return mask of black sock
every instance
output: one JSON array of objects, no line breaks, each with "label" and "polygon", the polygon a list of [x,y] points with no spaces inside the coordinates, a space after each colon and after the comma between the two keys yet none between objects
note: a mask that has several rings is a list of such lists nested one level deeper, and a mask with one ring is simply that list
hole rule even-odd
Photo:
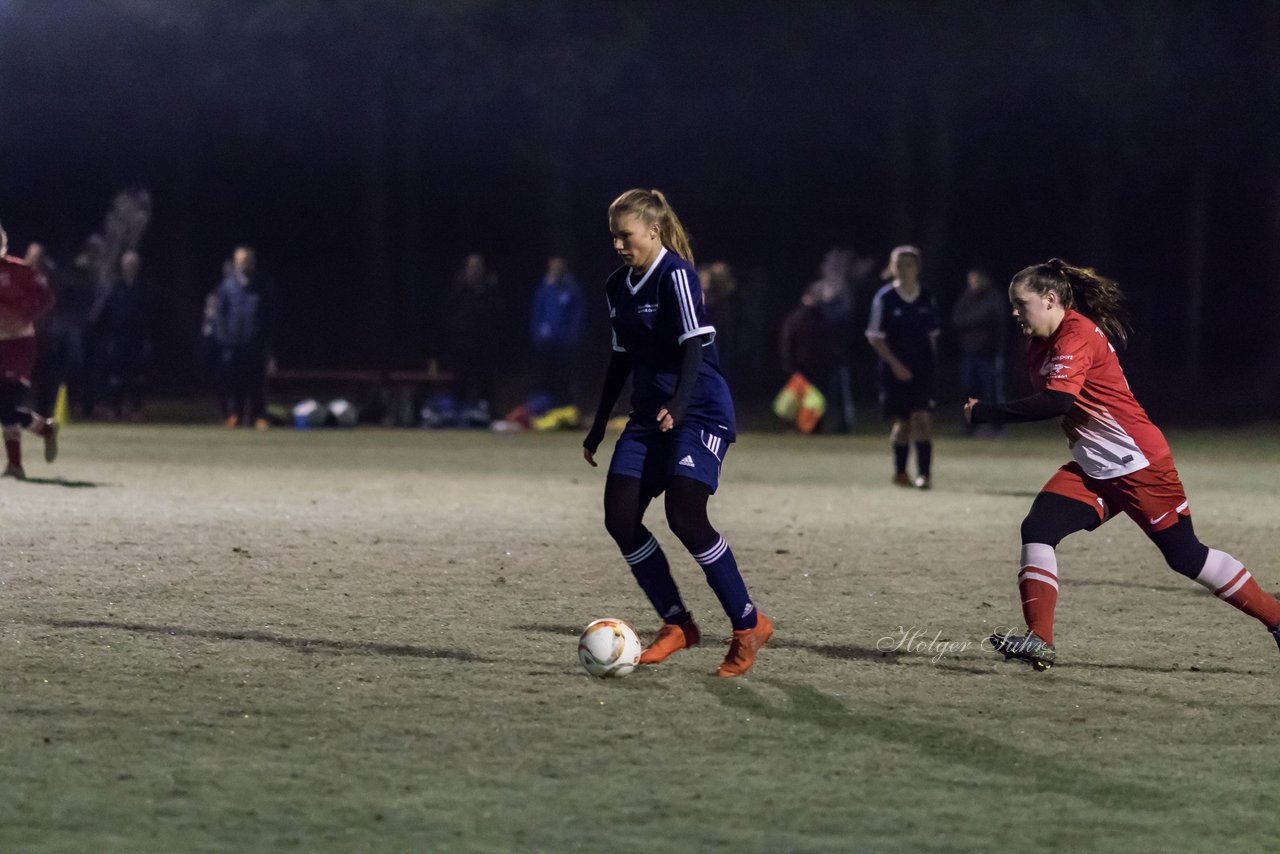
[{"label": "black sock", "polygon": [[926,477],[930,477],[931,471],[932,445],[931,441],[915,442],[917,465],[919,475]]},{"label": "black sock", "polygon": [[896,474],[905,474],[907,469],[907,464],[910,446],[905,443],[892,443],[895,471]]}]

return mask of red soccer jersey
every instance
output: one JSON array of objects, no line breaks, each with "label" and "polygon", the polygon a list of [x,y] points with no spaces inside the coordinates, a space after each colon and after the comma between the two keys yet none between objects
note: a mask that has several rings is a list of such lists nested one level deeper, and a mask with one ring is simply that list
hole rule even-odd
[{"label": "red soccer jersey", "polygon": [[1131,392],[1113,347],[1093,321],[1072,310],[1067,310],[1059,328],[1048,338],[1032,338],[1029,347],[1028,364],[1034,389],[1068,392],[1075,397],[1075,402],[1063,419],[1063,428],[1068,437],[1073,458],[1089,476],[1100,479],[1114,478],[1145,468],[1149,462],[1171,454],[1163,434],[1150,420]]},{"label": "red soccer jersey", "polygon": [[54,295],[41,274],[16,258],[4,256],[0,258],[0,309],[10,315],[23,324],[33,323],[46,313],[54,304]]}]

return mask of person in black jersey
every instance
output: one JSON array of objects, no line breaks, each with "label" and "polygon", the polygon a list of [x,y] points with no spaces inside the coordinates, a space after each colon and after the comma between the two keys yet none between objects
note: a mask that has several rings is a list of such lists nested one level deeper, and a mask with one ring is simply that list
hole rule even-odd
[{"label": "person in black jersey", "polygon": [[[895,469],[893,482],[900,486],[930,489],[931,477],[936,341],[939,331],[938,317],[933,294],[919,283],[920,251],[912,246],[898,246],[893,251],[884,275],[892,280],[879,290],[873,299],[866,337],[880,359],[878,376],[883,416],[892,422],[890,435]],[[911,443],[915,443],[917,476],[914,480],[906,474]]]}]

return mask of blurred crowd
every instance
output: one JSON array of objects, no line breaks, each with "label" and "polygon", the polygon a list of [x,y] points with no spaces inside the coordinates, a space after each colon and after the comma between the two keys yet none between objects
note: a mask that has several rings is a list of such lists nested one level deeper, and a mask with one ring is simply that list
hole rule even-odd
[{"label": "blurred crowd", "polygon": [[[515,429],[577,427],[594,379],[584,384],[584,349],[602,346],[595,338],[603,325],[564,255],[548,256],[541,276],[530,277],[531,288],[506,289],[482,253],[466,254],[439,300],[440,329],[409,392],[393,406],[372,391],[359,401],[363,415],[402,425]],[[23,261],[46,277],[57,303],[37,324],[38,357],[31,392],[35,409],[94,421],[141,421],[146,415],[163,292],[151,278],[138,247],[151,211],[146,191],[130,191],[117,198],[103,227],[73,259],[54,259],[40,242],[27,245]],[[797,419],[795,406],[782,416],[803,433],[849,433],[858,421],[856,402],[881,391],[860,367],[876,357],[862,327],[882,282],[895,279],[874,257],[837,245],[816,260],[813,280],[794,284],[795,304],[771,317],[759,316],[762,276],[743,276],[724,260],[698,268],[703,303],[715,328],[721,369],[733,383],[768,384],[807,396],[808,417]],[[204,300],[197,359],[206,390],[217,397],[225,426],[265,429],[273,422],[268,399],[291,406],[307,390],[276,382],[276,347],[284,316],[281,297],[268,277],[261,274],[255,249],[244,244],[232,250]],[[1001,400],[1005,391],[1005,358],[1013,339],[1007,299],[982,269],[971,269],[962,284],[924,289],[928,300],[945,293],[950,302],[931,338],[935,362],[942,351],[956,360],[939,373],[951,397]],[[513,313],[527,317],[524,347],[495,346],[497,331]],[[520,305],[512,305],[512,294],[532,294]],[[776,340],[776,360],[760,358],[769,351]],[[512,361],[512,352],[526,353],[527,360]]]}]

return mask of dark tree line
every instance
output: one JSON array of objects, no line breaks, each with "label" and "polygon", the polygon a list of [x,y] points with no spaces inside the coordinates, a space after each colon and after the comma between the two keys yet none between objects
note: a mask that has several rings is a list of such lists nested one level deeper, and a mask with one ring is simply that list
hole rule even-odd
[{"label": "dark tree line", "polygon": [[[468,251],[485,252],[501,274],[514,306],[522,307],[548,253],[564,253],[589,283],[612,268],[602,210],[616,192],[636,184],[664,187],[694,233],[700,258],[727,260],[753,273],[748,294],[764,317],[780,317],[832,244],[882,256],[899,241],[923,245],[926,277],[948,299],[968,266],[982,264],[1002,279],[1025,264],[1057,254],[1110,271],[1132,292],[1141,329],[1131,358],[1210,384],[1255,388],[1280,379],[1280,350],[1263,320],[1280,308],[1280,72],[1270,53],[1280,35],[1280,5],[1270,2],[719,2],[646,5],[590,2],[205,0],[12,0],[0,7],[0,144],[5,156],[0,213],[16,239],[40,239],[65,254],[94,229],[106,202],[121,186],[146,186],[156,201],[152,228],[143,247],[150,271],[164,281],[173,353],[194,335],[202,297],[234,242],[254,242],[284,289],[292,317],[281,356],[294,363],[419,364],[448,321],[437,313],[453,268]],[[494,332],[516,341],[524,319],[513,312]],[[339,358],[333,342],[353,339]]]}]

